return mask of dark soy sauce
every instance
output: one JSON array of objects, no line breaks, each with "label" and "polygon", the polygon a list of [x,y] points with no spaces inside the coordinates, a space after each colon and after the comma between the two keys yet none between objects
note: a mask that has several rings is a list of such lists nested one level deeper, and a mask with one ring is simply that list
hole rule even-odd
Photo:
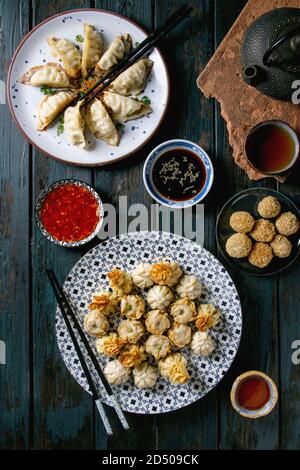
[{"label": "dark soy sauce", "polygon": [[180,148],[170,150],[161,155],[156,161],[153,168],[153,183],[161,195],[171,200],[178,201],[185,201],[193,198],[200,192],[204,185],[206,180],[206,171],[203,162],[191,152],[185,149],[178,149]]}]

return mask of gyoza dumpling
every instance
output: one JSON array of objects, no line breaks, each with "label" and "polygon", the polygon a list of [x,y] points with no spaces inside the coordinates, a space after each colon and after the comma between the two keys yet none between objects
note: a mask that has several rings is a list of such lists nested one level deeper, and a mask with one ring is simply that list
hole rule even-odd
[{"label": "gyoza dumpling", "polygon": [[119,325],[118,328],[118,333],[121,339],[125,342],[127,342],[133,344],[137,343],[143,335],[144,333],[144,327],[142,323],[140,321],[136,320],[122,320]]},{"label": "gyoza dumpling", "polygon": [[54,121],[67,105],[71,103],[76,97],[77,93],[70,91],[60,91],[60,92],[50,95],[45,96],[40,102],[37,107],[36,114],[38,121],[37,130],[43,130],[47,127]]},{"label": "gyoza dumpling", "polygon": [[213,352],[215,348],[215,344],[213,340],[208,333],[209,332],[204,332],[198,331],[193,334],[192,340],[190,346],[192,351],[194,355],[208,356]]},{"label": "gyoza dumpling", "polygon": [[98,311],[94,310],[85,315],[84,320],[84,328],[87,333],[91,336],[98,337],[105,335],[109,327],[109,323],[106,316],[102,313]]},{"label": "gyoza dumpling", "polygon": [[147,296],[147,301],[152,309],[156,309],[163,310],[169,306],[173,299],[173,294],[170,288],[166,286],[156,285],[155,285],[149,289]]},{"label": "gyoza dumpling", "polygon": [[129,120],[136,119],[142,116],[147,115],[152,112],[151,107],[135,99],[128,97],[123,96],[116,93],[104,92],[102,96],[103,101],[105,105],[109,110],[112,114],[112,116],[116,121],[121,122],[126,122]]},{"label": "gyoza dumpling", "polygon": [[83,149],[86,147],[86,143],[84,135],[85,121],[81,113],[80,108],[82,101],[79,101],[76,106],[71,106],[67,108],[64,114],[64,129],[67,139],[71,144]]},{"label": "gyoza dumpling", "polygon": [[153,356],[157,360],[164,358],[168,353],[170,350],[170,342],[168,338],[166,336],[162,335],[153,335],[149,336],[145,344],[145,349],[147,353]]},{"label": "gyoza dumpling", "polygon": [[178,300],[171,305],[170,313],[174,317],[174,321],[178,323],[184,324],[190,322],[194,320],[196,316],[196,307],[194,302],[192,301],[187,297],[184,298],[179,300]]},{"label": "gyoza dumpling", "polygon": [[104,369],[104,373],[109,383],[113,385],[119,385],[123,384],[129,379],[130,375],[130,369],[123,366],[122,365],[117,359],[107,363]]},{"label": "gyoza dumpling", "polygon": [[202,285],[200,281],[196,276],[192,275],[183,275],[180,280],[177,286],[176,287],[176,291],[178,295],[182,298],[187,297],[192,300],[193,300],[201,296],[202,290]]},{"label": "gyoza dumpling", "polygon": [[166,358],[159,361],[159,368],[161,375],[167,378],[175,384],[182,384],[186,383],[189,379],[189,375],[186,366],[187,362],[184,356],[179,353],[175,353],[167,356]]},{"label": "gyoza dumpling", "polygon": [[45,85],[46,86],[54,88],[73,88],[73,87],[67,74],[63,67],[59,64],[55,63],[47,63],[43,65],[30,68],[19,80],[20,83],[38,87]]},{"label": "gyoza dumpling", "polygon": [[138,288],[143,289],[151,287],[153,284],[153,282],[150,276],[150,271],[151,267],[150,263],[142,263],[138,265],[137,265],[133,272],[132,273],[132,278],[134,283]]},{"label": "gyoza dumpling", "polygon": [[110,89],[115,92],[125,96],[131,95],[138,95],[144,90],[146,83],[147,78],[151,70],[153,63],[149,58],[145,58],[140,60],[127,69],[118,76],[111,84]]},{"label": "gyoza dumpling", "polygon": [[91,24],[84,23],[83,27],[85,36],[84,35],[84,40],[82,58],[81,69],[82,71],[82,75],[85,79],[88,75],[89,71],[95,67],[101,56],[102,52],[102,46],[103,48],[101,35]]},{"label": "gyoza dumpling", "polygon": [[171,329],[169,329],[168,334],[169,340],[170,338],[171,343],[180,348],[182,348],[189,344],[191,340],[192,331],[190,327],[188,325],[182,324],[174,323]]},{"label": "gyoza dumpling", "polygon": [[133,371],[134,383],[136,387],[141,388],[149,388],[154,386],[156,382],[158,376],[157,371],[157,369],[146,362],[143,362],[141,365],[134,367]]},{"label": "gyoza dumpling", "polygon": [[111,118],[107,112],[104,106],[100,100],[96,99],[88,108],[86,112],[86,121],[90,129],[96,138],[104,141],[111,145],[117,146],[119,142],[119,136],[115,126]]},{"label": "gyoza dumpling", "polygon": [[51,49],[53,56],[61,60],[65,68],[68,75],[75,78],[80,75],[81,67],[81,53],[71,41],[64,39],[57,38],[53,36],[48,38],[47,41]]},{"label": "gyoza dumpling", "polygon": [[147,316],[145,322],[146,327],[149,332],[153,334],[161,334],[165,331],[170,328],[170,322],[167,313],[163,311],[159,310],[153,310],[149,312],[148,311]]},{"label": "gyoza dumpling", "polygon": [[130,34],[123,34],[118,36],[113,40],[108,49],[102,56],[97,65],[95,70],[97,74],[102,71],[106,72],[108,70],[119,62],[129,53],[132,46],[132,40]]}]

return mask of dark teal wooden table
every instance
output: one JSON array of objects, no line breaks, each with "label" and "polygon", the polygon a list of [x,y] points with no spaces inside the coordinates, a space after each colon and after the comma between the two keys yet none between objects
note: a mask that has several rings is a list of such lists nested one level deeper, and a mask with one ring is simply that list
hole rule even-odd
[{"label": "dark teal wooden table", "polygon": [[[49,243],[38,230],[33,221],[33,207],[38,194],[47,185],[61,178],[73,177],[92,183],[105,201],[117,204],[119,195],[128,195],[128,204],[142,202],[149,206],[152,202],[144,189],[142,179],[142,164],[149,150],[163,140],[180,137],[200,143],[212,157],[216,172],[215,187],[205,202],[205,247],[218,256],[214,234],[216,216],[223,202],[236,192],[254,185],[233,162],[225,128],[218,106],[213,100],[207,100],[196,87],[195,80],[245,4],[243,0],[200,0],[188,2],[195,7],[191,21],[168,38],[162,48],[169,67],[172,89],[168,115],[158,133],[150,143],[131,158],[109,168],[87,169],[63,165],[41,154],[27,143],[12,120],[7,105],[0,104],[1,150],[1,202],[0,340],[6,342],[6,365],[0,365],[0,447],[6,449],[230,449],[300,449],[300,365],[294,365],[291,360],[293,340],[300,339],[300,262],[276,278],[255,278],[229,268],[241,296],[244,319],[243,337],[238,355],[230,371],[220,385],[205,398],[191,406],[176,412],[157,416],[128,415],[132,429],[130,433],[122,432],[113,414],[108,412],[117,431],[114,437],[108,439],[90,398],[71,377],[61,359],[57,346],[54,328],[55,301],[45,275],[45,267],[52,267],[61,280],[86,250],[67,250]],[[64,10],[83,7],[96,7],[118,12],[136,21],[149,31],[185,2],[180,0],[69,1],[65,0],[32,1],[0,0],[1,79],[5,81],[9,62],[18,43],[29,30],[47,17]],[[229,393],[233,381],[238,374],[250,369],[262,370],[274,378],[279,386],[280,403],[271,415],[258,421],[245,420],[233,411],[230,404]],[[299,192],[300,172],[298,168],[280,190],[300,203]],[[275,181],[265,180],[257,185],[276,188]]]}]

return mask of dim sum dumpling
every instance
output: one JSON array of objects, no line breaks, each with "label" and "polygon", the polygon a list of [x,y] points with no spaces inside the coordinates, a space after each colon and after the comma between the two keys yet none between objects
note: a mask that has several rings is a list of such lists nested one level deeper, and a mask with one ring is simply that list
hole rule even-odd
[{"label": "dim sum dumpling", "polygon": [[144,314],[145,308],[145,302],[143,298],[139,295],[126,295],[122,297],[121,304],[121,314],[129,319],[138,319]]},{"label": "dim sum dumpling", "polygon": [[96,347],[98,352],[107,356],[112,357],[117,356],[122,348],[124,343],[122,339],[114,332],[112,332],[107,335],[105,335],[101,337],[96,340]]},{"label": "dim sum dumpling", "polygon": [[130,293],[133,287],[133,281],[131,275],[127,272],[117,268],[112,269],[107,275],[109,279],[109,283],[114,292],[116,296],[122,296]]},{"label": "dim sum dumpling", "polygon": [[171,305],[170,313],[174,318],[175,322],[183,324],[190,322],[194,320],[196,315],[196,307],[194,302],[192,301],[187,297],[184,298],[179,300],[178,300]]},{"label": "dim sum dumpling", "polygon": [[102,56],[97,65],[95,70],[97,74],[102,71],[107,71],[119,62],[129,53],[132,46],[132,40],[130,34],[123,34],[118,36],[113,40],[108,49]]},{"label": "dim sum dumpling", "polygon": [[20,83],[38,87],[45,85],[46,86],[54,88],[71,88],[73,87],[67,74],[63,67],[59,64],[50,62],[43,65],[30,68],[19,80]]},{"label": "dim sum dumpling", "polygon": [[176,291],[178,295],[182,298],[187,297],[192,300],[196,300],[195,299],[200,297],[202,292],[202,285],[200,281],[196,276],[192,275],[183,275],[180,280],[177,286],[176,287]]},{"label": "dim sum dumpling", "polygon": [[140,321],[136,320],[122,320],[119,325],[118,328],[118,333],[121,339],[125,342],[127,342],[133,344],[137,343],[143,335],[144,333],[144,327],[142,323]]},{"label": "dim sum dumpling", "polygon": [[191,328],[187,325],[174,323],[171,329],[169,329],[168,334],[169,340],[170,338],[171,343],[180,348],[182,348],[186,346],[190,343],[191,339],[192,332]]},{"label": "dim sum dumpling", "polygon": [[119,136],[116,128],[111,118],[100,100],[96,99],[88,108],[86,114],[86,121],[90,129],[96,138],[102,140],[106,142],[110,145],[117,146],[119,142]]},{"label": "dim sum dumpling", "polygon": [[163,358],[169,353],[170,349],[170,342],[168,338],[166,336],[162,335],[152,335],[150,336],[149,336],[145,344],[145,349],[147,353],[153,356],[157,360],[159,360]]},{"label": "dim sum dumpling", "polygon": [[145,289],[150,287],[153,285],[153,281],[151,280],[150,273],[151,266],[150,263],[142,263],[138,265],[137,265],[133,272],[132,273],[132,278],[134,283],[137,287],[141,289]]},{"label": "dim sum dumpling", "polygon": [[84,328],[87,333],[91,336],[97,337],[99,336],[103,336],[107,331],[109,327],[109,323],[106,316],[102,313],[96,310],[94,310],[85,315],[84,320]]},{"label": "dim sum dumpling", "polygon": [[137,95],[141,93],[144,89],[146,84],[147,78],[153,66],[153,62],[147,58],[143,58],[145,59],[141,59],[123,72],[111,83],[110,89],[115,92],[125,96],[131,95]]},{"label": "dim sum dumpling", "polygon": [[182,271],[178,262],[161,261],[152,265],[151,269],[150,274],[152,280],[155,284],[164,285],[171,287],[177,284],[182,274]]},{"label": "dim sum dumpling", "polygon": [[118,359],[123,366],[126,367],[131,368],[140,365],[146,358],[146,356],[144,352],[144,348],[145,347],[134,344],[130,344],[132,345],[126,345],[123,349]]},{"label": "dim sum dumpling", "polygon": [[64,128],[66,135],[67,140],[73,145],[83,149],[86,147],[86,143],[84,135],[85,122],[84,118],[81,113],[80,108],[82,101],[79,101],[76,106],[71,106],[67,108],[64,114]]},{"label": "dim sum dumpling", "polygon": [[81,68],[82,72],[82,75],[85,79],[88,75],[89,71],[95,67],[101,56],[103,47],[101,34],[90,24],[84,23],[83,27],[84,29],[84,40],[82,58]]},{"label": "dim sum dumpling", "polygon": [[214,305],[210,304],[201,304],[200,306],[199,304],[197,311],[197,315],[195,323],[196,327],[202,332],[206,331],[206,330],[215,326],[220,322],[221,313],[220,312]]},{"label": "dim sum dumpling", "polygon": [[170,288],[166,286],[156,285],[155,285],[149,289],[147,297],[147,301],[152,309],[156,309],[163,310],[169,306],[173,299],[173,294]]},{"label": "dim sum dumpling", "polygon": [[116,121],[124,123],[129,120],[136,119],[143,116],[151,113],[152,111],[151,107],[135,99],[117,94],[118,93],[104,92],[102,96],[103,101],[105,105],[109,110],[112,114],[112,116]]},{"label": "dim sum dumpling", "polygon": [[136,387],[141,388],[149,388],[154,386],[156,382],[158,377],[157,370],[156,368],[144,361],[141,365],[134,367],[133,371],[134,383]]},{"label": "dim sum dumpling", "polygon": [[170,327],[170,322],[167,313],[163,311],[159,310],[153,310],[149,312],[148,313],[145,322],[146,327],[149,332],[155,335],[156,334],[161,334],[165,331]]},{"label": "dim sum dumpling", "polygon": [[70,91],[60,91],[60,92],[50,95],[45,96],[39,103],[37,107],[36,115],[38,120],[37,130],[43,130],[47,127],[54,121],[67,105],[71,103],[77,95],[77,93]]},{"label": "dim sum dumpling", "polygon": [[198,331],[193,334],[192,340],[190,346],[193,354],[198,355],[204,356],[208,356],[214,351],[215,347],[214,341],[213,340],[210,335],[206,332],[205,332]]},{"label": "dim sum dumpling", "polygon": [[80,75],[81,67],[81,53],[72,42],[66,39],[61,39],[53,36],[46,39],[51,49],[53,56],[61,60],[65,68],[68,75],[75,78]]},{"label": "dim sum dumpling", "polygon": [[182,384],[186,383],[189,379],[189,375],[186,366],[187,362],[185,358],[182,354],[178,353],[174,353],[167,356],[166,358],[159,361],[159,368],[161,375],[169,379],[172,383],[177,384]]},{"label": "dim sum dumpling", "polygon": [[109,383],[113,385],[119,385],[123,384],[128,381],[128,380],[130,376],[130,369],[125,367],[116,359],[114,359],[114,360],[107,363],[104,369],[104,373]]},{"label": "dim sum dumpling", "polygon": [[109,292],[107,291],[101,290],[95,293],[94,293],[92,297],[92,301],[89,305],[89,309],[98,311],[104,314],[105,315],[109,315],[115,312],[118,306],[118,302],[117,298],[114,293]]}]

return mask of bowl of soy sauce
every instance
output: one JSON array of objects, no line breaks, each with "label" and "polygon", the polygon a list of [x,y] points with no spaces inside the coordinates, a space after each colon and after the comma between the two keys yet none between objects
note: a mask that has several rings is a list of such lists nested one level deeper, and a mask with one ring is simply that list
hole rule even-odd
[{"label": "bowl of soy sauce", "polygon": [[212,163],[206,152],[198,145],[190,141],[182,139],[174,139],[162,143],[152,150],[146,160],[144,165],[143,176],[144,183],[147,190],[151,197],[161,204],[171,208],[183,208],[190,207],[198,203],[204,199],[210,191],[214,177],[214,172]]}]

